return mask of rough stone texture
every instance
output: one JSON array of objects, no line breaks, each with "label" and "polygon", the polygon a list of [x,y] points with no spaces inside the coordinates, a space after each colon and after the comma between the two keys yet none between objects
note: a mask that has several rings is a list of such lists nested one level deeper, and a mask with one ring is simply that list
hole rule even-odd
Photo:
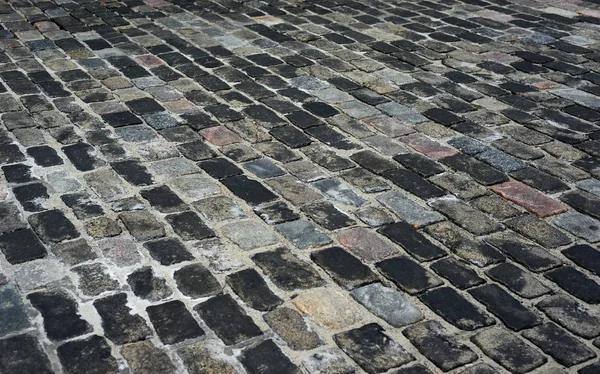
[{"label": "rough stone texture", "polygon": [[149,341],[140,342],[124,345],[121,352],[134,372],[137,373],[171,373],[176,369],[165,352],[157,348]]},{"label": "rough stone texture", "polygon": [[[326,328],[335,329],[339,329],[348,327],[362,320],[360,309],[357,304],[348,296],[344,293],[335,289],[325,288],[304,291],[295,298],[293,300],[294,305],[309,318]],[[337,299],[335,304],[328,302],[332,299]]]},{"label": "rough stone texture", "polygon": [[288,345],[292,350],[309,350],[315,348],[321,344],[318,335],[313,331],[308,330],[308,326],[300,314],[296,311],[290,308],[282,307],[268,313],[264,315],[264,319],[273,329]]},{"label": "rough stone texture", "polygon": [[398,291],[386,287],[379,283],[365,286],[356,289],[351,292],[351,296],[376,315],[383,319],[392,326],[399,327],[417,322],[423,318],[423,314],[407,299]]},{"label": "rough stone texture", "polygon": [[385,335],[383,328],[376,324],[369,324],[362,327],[334,335],[334,339],[340,348],[345,352],[364,369],[367,373],[375,373],[385,371],[402,365],[415,359],[411,354],[407,352],[393,340]]},{"label": "rough stone texture", "polygon": [[407,1],[239,1],[129,0],[91,1],[0,1],[0,372],[115,373],[322,373],[383,372],[398,374],[531,372],[550,373],[598,373],[600,269],[600,44],[600,6],[596,0]]}]

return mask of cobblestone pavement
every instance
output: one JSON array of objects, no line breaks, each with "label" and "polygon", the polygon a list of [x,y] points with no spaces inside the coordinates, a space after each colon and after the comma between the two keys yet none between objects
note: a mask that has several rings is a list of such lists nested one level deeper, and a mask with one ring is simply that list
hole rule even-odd
[{"label": "cobblestone pavement", "polygon": [[16,0],[0,3],[0,166],[0,373],[398,373],[600,373],[600,10],[599,1],[467,0],[426,1],[298,0]]}]

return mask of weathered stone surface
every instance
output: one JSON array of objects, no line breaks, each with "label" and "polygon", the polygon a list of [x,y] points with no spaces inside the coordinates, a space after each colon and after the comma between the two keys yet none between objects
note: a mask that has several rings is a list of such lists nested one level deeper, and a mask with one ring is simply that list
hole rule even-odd
[{"label": "weathered stone surface", "polygon": [[191,345],[184,346],[176,352],[182,359],[188,371],[192,374],[235,374],[238,372],[230,364],[223,360],[219,360],[216,354],[205,347],[203,342],[199,342]]},{"label": "weathered stone surface", "polygon": [[295,256],[288,250],[284,248],[279,248],[273,251],[258,253],[251,258],[271,279],[277,286],[285,290],[292,291],[298,289],[304,289],[321,286],[325,283],[315,270],[308,264]]},{"label": "weathered stone surface", "polygon": [[445,332],[443,327],[438,322],[428,321],[411,326],[404,330],[403,334],[430,360],[436,364],[442,371],[447,371],[459,367],[477,360],[477,355],[467,346],[456,341]]},{"label": "weathered stone surface", "polygon": [[251,250],[272,245],[277,244],[279,240],[275,233],[267,226],[259,221],[239,221],[234,223],[228,224],[222,227],[223,232],[225,236],[244,250]]},{"label": "weathered stone surface", "polygon": [[264,315],[264,319],[269,325],[288,345],[292,350],[309,350],[315,348],[321,344],[319,337],[314,331],[311,331],[302,317],[298,312],[293,309],[285,307],[281,307],[270,312]]},{"label": "weathered stone surface", "polygon": [[[294,305],[304,314],[310,319],[326,328],[333,329],[337,329],[346,328],[362,320],[361,312],[357,304],[343,292],[330,288],[319,288],[317,289],[304,291],[295,298],[293,300]],[[335,303],[331,303],[330,300],[335,300]]]},{"label": "weathered stone surface", "polygon": [[[25,306],[17,290],[11,285],[0,286],[0,296],[3,301],[0,305],[0,316],[4,322],[0,327],[0,335],[4,336],[8,334],[17,332],[30,326],[30,323],[25,311]],[[9,364],[4,364],[8,367],[9,367]]]},{"label": "weathered stone surface", "polygon": [[199,337],[204,335],[205,333],[187,309],[183,302],[179,301],[171,301],[161,304],[147,307],[146,311],[161,341],[165,344],[175,344],[185,340]]},{"label": "weathered stone surface", "polygon": [[285,238],[298,248],[303,249],[318,247],[329,243],[332,241],[330,237],[309,221],[305,220],[296,220],[298,221],[287,222],[275,225],[276,230],[282,234]]},{"label": "weathered stone surface", "polygon": [[424,207],[406,195],[396,191],[390,191],[382,194],[377,197],[377,200],[386,206],[399,217],[412,225],[421,227],[444,220],[444,218],[441,214]]},{"label": "weathered stone surface", "polygon": [[140,315],[131,313],[131,309],[127,305],[127,295],[123,292],[94,301],[94,305],[102,319],[102,325],[105,335],[111,340],[117,344],[121,344],[139,341],[150,337],[152,333],[145,321]]},{"label": "weathered stone surface", "polygon": [[514,181],[502,183],[504,184],[491,187],[492,190],[507,199],[510,200],[535,214],[539,217],[545,217],[561,213],[566,211],[567,207],[559,202],[548,197],[536,190],[521,183]]},{"label": "weathered stone surface", "polygon": [[[600,259],[600,57],[595,28],[600,18],[591,1],[545,2],[541,0],[384,2],[322,1],[59,1],[0,1],[0,295],[0,352],[0,372],[129,373],[151,372],[228,373],[327,373],[382,372],[398,374],[533,372],[597,374],[598,318]],[[493,324],[507,327],[489,341],[481,337],[499,330]]]},{"label": "weathered stone surface", "polygon": [[230,295],[219,295],[211,298],[195,307],[195,309],[204,321],[217,335],[227,345],[231,345],[236,344],[256,336],[262,335],[262,331],[234,300]]},{"label": "weathered stone surface", "polygon": [[140,342],[124,345],[121,352],[127,361],[129,365],[135,373],[171,373],[176,369],[166,353],[156,347],[149,341]]},{"label": "weathered stone surface", "polygon": [[73,374],[84,372],[95,373],[99,374],[104,373],[118,373],[118,365],[117,361],[111,354],[111,349],[105,339],[97,335],[94,335],[88,338],[80,340],[72,340],[58,347],[57,352],[59,358],[66,373]]},{"label": "weathered stone surface", "polygon": [[321,373],[334,374],[351,373],[355,371],[354,364],[347,361],[343,353],[332,349],[329,349],[320,351],[306,358],[302,362],[303,366],[311,374]]},{"label": "weathered stone surface", "polygon": [[334,339],[340,348],[362,367],[367,373],[373,373],[386,371],[392,368],[400,366],[414,360],[414,357],[393,340],[385,334],[383,328],[376,324],[372,323],[356,329],[334,335]]},{"label": "weathered stone surface", "polygon": [[53,372],[50,361],[42,349],[42,346],[36,338],[29,334],[23,334],[0,340],[0,350],[5,353],[0,356],[0,367],[3,371],[10,372],[17,372],[22,371],[48,374]]},{"label": "weathered stone surface", "polygon": [[525,373],[534,369],[544,364],[548,361],[543,355],[520,338],[501,328],[492,328],[480,332],[473,336],[471,339],[483,352],[507,370],[517,373]]},{"label": "weathered stone surface", "polygon": [[423,314],[406,298],[399,292],[384,286],[380,282],[354,289],[351,293],[352,298],[353,297],[369,310],[376,315],[388,322],[391,326],[399,327],[417,322],[423,318]]}]

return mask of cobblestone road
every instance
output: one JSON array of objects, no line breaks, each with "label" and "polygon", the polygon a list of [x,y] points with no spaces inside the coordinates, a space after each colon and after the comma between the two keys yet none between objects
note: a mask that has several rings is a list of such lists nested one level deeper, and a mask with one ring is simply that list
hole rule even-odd
[{"label": "cobblestone road", "polygon": [[420,1],[180,0],[15,0],[0,3],[0,372],[10,374],[163,373],[465,373],[600,373],[600,39],[599,1],[470,0]]}]

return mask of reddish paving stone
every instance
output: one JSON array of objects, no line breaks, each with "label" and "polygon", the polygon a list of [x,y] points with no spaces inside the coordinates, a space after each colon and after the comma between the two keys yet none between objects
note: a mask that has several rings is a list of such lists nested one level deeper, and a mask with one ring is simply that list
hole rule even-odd
[{"label": "reddish paving stone", "polygon": [[558,83],[550,81],[541,81],[543,82],[538,82],[531,85],[532,87],[537,89],[540,90],[545,90],[554,89],[562,87],[562,85]]},{"label": "reddish paving stone", "polygon": [[34,23],[34,26],[38,31],[43,32],[57,31],[61,28],[53,22],[49,21],[41,21],[39,22]]},{"label": "reddish paving stone", "polygon": [[548,197],[542,193],[522,183],[515,181],[510,181],[491,187],[491,190],[505,198],[521,206],[535,214],[539,217],[545,217],[562,213],[568,210],[567,206],[555,200]]},{"label": "reddish paving stone", "polygon": [[353,253],[366,261],[380,261],[392,255],[398,254],[400,252],[397,247],[386,241],[374,232],[368,229],[360,227],[348,229],[339,233],[338,238],[339,242]]},{"label": "reddish paving stone", "polygon": [[414,129],[404,124],[399,120],[395,118],[387,116],[377,116],[364,119],[364,122],[374,127],[383,133],[391,137],[397,137],[414,133],[415,131]]},{"label": "reddish paving stone", "polygon": [[242,138],[238,135],[232,131],[223,126],[217,126],[201,130],[199,132],[207,141],[215,145],[219,146],[223,146],[231,144],[238,143],[242,142]]},{"label": "reddish paving stone", "polygon": [[458,153],[457,151],[451,148],[445,146],[428,138],[423,135],[419,134],[413,134],[405,137],[400,140],[405,143],[414,149],[428,157],[434,159],[440,159],[446,157],[452,156]]},{"label": "reddish paving stone", "polygon": [[483,10],[481,11],[477,12],[476,11],[475,16],[489,19],[500,22],[507,22],[515,19],[511,16],[494,10]]},{"label": "reddish paving stone", "polygon": [[158,57],[151,55],[143,55],[141,56],[137,56],[135,59],[143,65],[149,67],[155,67],[165,65],[165,62],[158,58]]}]

